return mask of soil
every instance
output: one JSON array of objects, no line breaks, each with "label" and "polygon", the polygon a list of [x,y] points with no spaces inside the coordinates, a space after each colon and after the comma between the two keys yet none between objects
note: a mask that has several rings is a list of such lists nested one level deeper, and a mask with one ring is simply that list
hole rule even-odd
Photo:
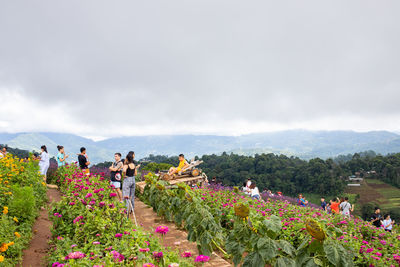
[{"label": "soil", "polygon": [[[33,229],[33,237],[27,249],[23,251],[23,258],[21,266],[25,267],[29,267],[46,266],[46,258],[49,248],[48,242],[51,236],[51,231],[50,231],[52,224],[48,217],[48,209],[43,207],[40,212],[39,216],[34,224]],[[48,204],[48,208],[51,203],[60,201],[61,197],[61,193],[57,189],[53,188],[49,188],[47,192],[47,196],[49,200]]]},{"label": "soil", "polygon": [[[137,223],[141,226],[147,231],[159,237],[164,246],[169,247],[173,249],[178,249],[181,253],[184,251],[190,251],[195,256],[199,255],[196,243],[187,240],[187,232],[183,230],[178,228],[173,222],[168,222],[161,218],[154,212],[152,208],[148,206],[137,198],[135,198],[135,212]],[[205,264],[204,263],[204,267],[229,267],[233,265],[229,263],[214,252],[210,257],[210,261]],[[155,228],[162,225],[168,226],[169,231],[166,235],[163,241],[159,234],[154,233]]]}]

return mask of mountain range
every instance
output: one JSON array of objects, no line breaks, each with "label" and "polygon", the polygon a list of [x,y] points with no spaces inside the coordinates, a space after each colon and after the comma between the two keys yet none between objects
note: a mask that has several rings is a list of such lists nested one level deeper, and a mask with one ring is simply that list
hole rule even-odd
[{"label": "mountain range", "polygon": [[176,155],[183,153],[189,158],[206,154],[219,154],[224,152],[248,155],[267,153],[284,154],[290,156],[297,156],[304,159],[319,157],[324,159],[340,155],[369,150],[373,150],[377,153],[383,154],[400,152],[400,135],[396,133],[385,131],[357,132],[349,131],[323,131],[290,130],[284,131],[243,135],[239,136],[195,135],[168,135],[138,136],[111,138],[102,141],[98,141],[72,134],[43,132],[29,133],[0,133],[0,144],[7,144],[8,146],[22,149],[39,151],[42,144],[46,145],[51,157],[57,154],[56,145],[63,145],[71,161],[75,161],[80,147],[85,146],[92,163],[112,161],[114,152],[120,152],[124,155],[131,150],[135,151],[137,158],[144,158],[150,154],[157,155]]}]

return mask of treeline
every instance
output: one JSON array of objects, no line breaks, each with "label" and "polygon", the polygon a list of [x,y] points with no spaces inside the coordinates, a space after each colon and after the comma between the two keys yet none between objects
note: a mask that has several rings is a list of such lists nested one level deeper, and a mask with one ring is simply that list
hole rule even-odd
[{"label": "treeline", "polygon": [[[341,193],[346,185],[345,180],[338,177],[343,176],[344,172],[339,165],[332,160],[313,159],[309,161],[302,160],[296,157],[288,157],[283,155],[267,154],[253,156],[255,157],[224,153],[221,155],[206,155],[200,158],[204,163],[199,167],[207,174],[209,178],[215,177],[225,185],[230,185],[232,186],[241,185],[248,177],[255,181],[260,190],[269,189],[273,191],[281,191],[288,195],[295,195],[301,192],[305,192],[318,193],[328,195],[333,195]],[[177,157],[154,156],[150,155],[146,160],[152,161],[158,163],[162,162],[177,165],[178,161]]]}]

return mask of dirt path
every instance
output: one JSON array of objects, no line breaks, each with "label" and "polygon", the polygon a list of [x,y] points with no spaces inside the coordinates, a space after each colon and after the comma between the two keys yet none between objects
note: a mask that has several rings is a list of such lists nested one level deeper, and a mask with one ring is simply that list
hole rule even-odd
[{"label": "dirt path", "polygon": [[[154,233],[155,227],[162,225],[168,226],[169,230],[165,237],[164,246],[173,248],[177,248],[181,253],[184,251],[189,251],[196,256],[199,255],[196,243],[190,242],[187,239],[187,233],[177,228],[175,224],[171,222],[168,222],[162,219],[154,212],[152,208],[148,206],[137,198],[135,198],[135,212],[137,223],[141,225],[147,232]],[[210,258],[210,261],[203,266],[206,267],[228,267],[233,266],[230,264],[215,253],[213,253]]]},{"label": "dirt path", "polygon": [[[21,266],[25,267],[29,267],[46,266],[45,259],[48,252],[49,247],[48,242],[51,236],[50,227],[51,229],[52,224],[48,217],[48,209],[44,209],[40,211],[39,216],[34,224],[33,229],[34,235],[27,249],[23,251],[23,258]],[[47,192],[47,196],[49,200],[48,206],[53,202],[57,202],[61,199],[61,195],[59,191],[53,188],[49,188]]]}]

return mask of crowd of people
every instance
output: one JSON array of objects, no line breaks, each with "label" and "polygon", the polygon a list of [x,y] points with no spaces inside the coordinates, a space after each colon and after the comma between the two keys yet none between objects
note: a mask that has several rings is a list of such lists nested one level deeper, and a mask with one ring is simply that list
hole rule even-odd
[{"label": "crowd of people", "polygon": [[[134,207],[135,177],[140,166],[140,164],[136,165],[134,161],[135,153],[131,150],[126,156],[124,160],[122,160],[122,155],[118,152],[114,154],[114,161],[109,168],[110,172],[110,185],[114,187],[120,202],[124,202],[125,201],[127,209],[132,211]],[[34,154],[32,159],[40,161],[39,162],[40,171],[45,183],[47,178],[47,174],[50,164],[50,157],[46,146],[42,145],[40,154]],[[77,161],[79,168],[87,175],[91,174],[89,167],[91,163],[90,161],[85,147],[81,147],[80,151],[77,155]],[[57,146],[58,153],[56,157],[56,161],[59,168],[65,166],[69,157],[65,152],[64,147],[60,145]],[[129,207],[129,201],[131,204],[131,210]]]}]

